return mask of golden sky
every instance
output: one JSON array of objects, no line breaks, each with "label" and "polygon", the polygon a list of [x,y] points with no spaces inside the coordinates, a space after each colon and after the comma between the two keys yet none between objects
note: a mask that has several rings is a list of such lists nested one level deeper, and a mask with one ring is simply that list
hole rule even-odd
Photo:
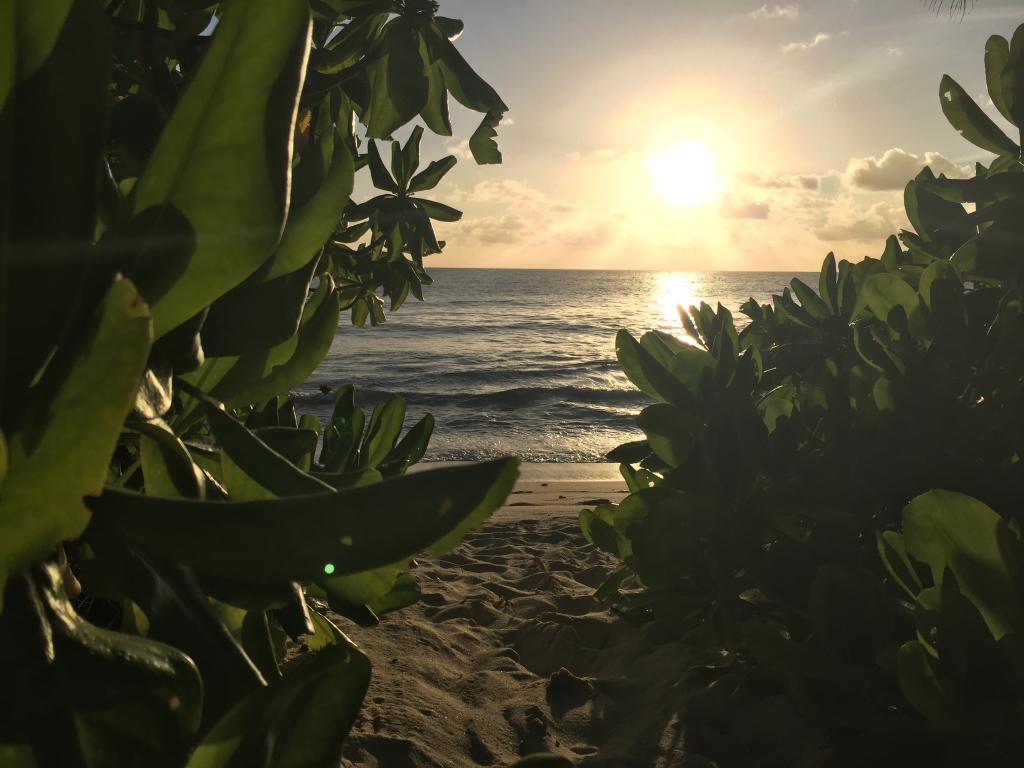
[{"label": "golden sky", "polygon": [[[961,175],[986,157],[958,137],[940,113],[937,83],[947,71],[972,94],[984,93],[983,49],[989,34],[1009,36],[1024,17],[1020,3],[981,0],[964,20],[932,12],[920,0],[823,0],[776,4],[738,1],[641,0],[628,4],[599,0],[441,0],[442,14],[465,19],[467,29],[456,45],[511,106],[499,139],[506,161],[500,166],[474,167],[465,141],[479,118],[453,105],[456,136],[424,145],[424,158],[453,152],[462,158],[435,196],[465,211],[464,221],[443,228],[449,247],[428,266],[660,269],[815,270],[829,249],[850,260],[880,253],[885,237],[907,224],[902,211],[902,186],[927,162],[937,174]],[[986,95],[978,100],[996,118]]]}]

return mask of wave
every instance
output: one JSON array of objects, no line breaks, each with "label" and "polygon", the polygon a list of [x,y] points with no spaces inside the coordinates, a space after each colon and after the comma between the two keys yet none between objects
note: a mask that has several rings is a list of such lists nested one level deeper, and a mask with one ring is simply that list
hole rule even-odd
[{"label": "wave", "polygon": [[[502,390],[483,392],[387,392],[370,389],[356,389],[357,401],[363,404],[372,404],[385,399],[392,394],[401,394],[409,406],[461,408],[492,408],[504,410],[514,410],[544,403],[553,404],[557,403],[630,407],[640,406],[651,402],[650,398],[642,392],[632,389],[599,389],[567,385],[544,387],[519,387]],[[309,404],[328,403],[333,401],[333,394],[316,391],[301,390],[296,393],[298,401]]]}]

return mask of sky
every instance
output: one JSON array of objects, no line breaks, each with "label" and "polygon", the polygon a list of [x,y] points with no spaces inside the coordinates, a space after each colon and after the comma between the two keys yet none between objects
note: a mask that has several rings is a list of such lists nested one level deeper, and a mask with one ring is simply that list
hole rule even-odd
[{"label": "sky", "polygon": [[1001,124],[984,88],[983,51],[989,34],[1009,36],[1024,19],[1021,1],[979,0],[964,19],[932,10],[921,0],[798,0],[764,4],[753,0],[441,0],[441,14],[465,20],[466,29],[455,45],[511,107],[498,136],[505,162],[499,166],[474,166],[465,142],[480,118],[453,103],[454,136],[424,143],[424,159],[454,153],[461,159],[434,196],[465,211],[463,221],[438,228],[448,247],[427,266],[698,270],[817,270],[827,252],[852,260],[881,254],[886,236],[905,226],[901,189],[925,163],[951,177],[967,173],[974,162],[992,159],[959,137],[941,114],[938,87],[942,74],[949,73]]}]

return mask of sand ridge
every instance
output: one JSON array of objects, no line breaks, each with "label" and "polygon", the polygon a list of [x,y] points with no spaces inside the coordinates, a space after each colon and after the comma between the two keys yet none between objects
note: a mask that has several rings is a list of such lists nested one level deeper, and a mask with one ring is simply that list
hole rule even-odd
[{"label": "sand ridge", "polygon": [[627,491],[621,480],[590,478],[573,481],[528,470],[505,506],[483,529],[470,533],[460,547],[441,558],[420,558],[414,568],[424,594],[419,604],[383,618],[380,627],[362,630],[338,620],[374,663],[374,675],[363,711],[346,745],[343,766],[403,768],[507,765],[530,752],[549,751],[567,756],[583,767],[672,767],[701,765],[683,755],[680,719],[682,695],[678,685],[686,656],[678,643],[652,640],[650,628],[631,625],[594,600],[593,592],[615,567],[614,561],[584,541],[576,522],[579,510],[604,498],[621,499]]}]

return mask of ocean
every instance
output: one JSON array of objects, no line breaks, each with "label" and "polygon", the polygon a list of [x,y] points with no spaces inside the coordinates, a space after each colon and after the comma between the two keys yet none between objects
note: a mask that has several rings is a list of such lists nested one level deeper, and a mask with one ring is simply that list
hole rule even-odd
[{"label": "ocean", "polygon": [[726,305],[742,325],[746,322],[737,309],[749,296],[766,303],[796,276],[816,287],[816,274],[751,272],[653,272],[554,270],[429,269],[435,285],[425,287],[425,302],[410,300],[382,326],[355,328],[343,317],[330,352],[306,384],[297,390],[297,410],[329,418],[334,395],[321,392],[320,386],[356,385],[358,403],[368,411],[390,393],[403,394],[408,404],[407,426],[429,411],[437,422],[426,460],[475,460],[510,455],[532,462],[600,462],[618,444],[641,437],[634,417],[650,400],[629,383],[615,361],[614,336],[623,327],[638,335],[654,328],[683,336],[676,306],[704,301]]}]

